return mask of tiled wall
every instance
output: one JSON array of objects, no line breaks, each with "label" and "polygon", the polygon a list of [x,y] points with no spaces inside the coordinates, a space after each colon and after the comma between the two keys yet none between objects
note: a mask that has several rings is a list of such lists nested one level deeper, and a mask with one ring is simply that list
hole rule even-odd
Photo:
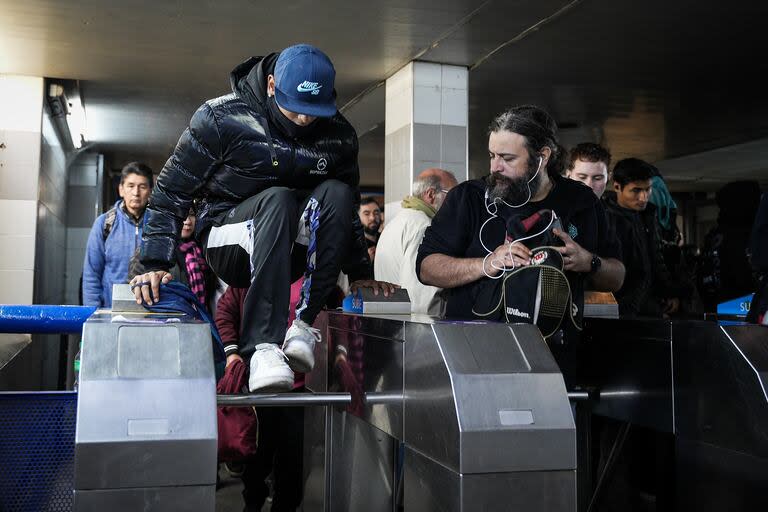
[{"label": "tiled wall", "polygon": [[[0,304],[76,304],[81,267],[87,233],[99,207],[96,203],[101,156],[83,154],[68,166],[67,155],[60,133],[46,106],[43,78],[7,75],[0,75],[0,280]],[[58,335],[33,335],[35,365],[30,375],[30,381],[39,384],[39,389],[56,389],[60,380],[60,367],[67,341],[66,337]]]},{"label": "tiled wall", "polygon": [[37,200],[18,200],[0,199],[0,282],[4,283],[0,288],[0,304],[31,304],[33,300],[33,289]]},{"label": "tiled wall", "polygon": [[43,100],[43,78],[0,74],[0,283],[0,303],[13,304],[29,304],[33,303],[35,260],[35,250],[38,210],[39,173],[41,152],[41,124]]}]

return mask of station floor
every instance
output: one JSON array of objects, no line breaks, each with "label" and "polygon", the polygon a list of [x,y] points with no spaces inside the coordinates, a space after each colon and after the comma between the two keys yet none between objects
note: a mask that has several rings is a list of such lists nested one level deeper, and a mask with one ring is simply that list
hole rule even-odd
[{"label": "station floor", "polygon": [[[242,495],[243,485],[240,478],[230,476],[223,464],[219,466],[219,476],[220,480],[218,489],[216,493],[216,512],[242,512],[244,505]],[[267,500],[261,512],[269,512],[271,501]]]},{"label": "station floor", "polygon": [[[221,479],[220,486],[216,493],[216,512],[239,512],[243,510],[243,501],[241,493],[243,486],[239,479],[224,475],[225,471],[220,470]],[[263,510],[268,511],[269,509],[266,505]]]},{"label": "station floor", "polygon": [[[243,485],[240,478],[231,476],[221,463],[218,474],[220,479],[218,489],[216,493],[216,512],[241,512],[244,507],[242,495]],[[319,495],[319,489],[322,485],[321,481],[316,479],[310,478],[305,484],[311,491],[313,495]],[[310,510],[318,510],[318,505],[309,503],[306,500],[298,510],[299,511],[306,512]],[[271,507],[271,498],[268,498],[261,512],[269,512]]]}]

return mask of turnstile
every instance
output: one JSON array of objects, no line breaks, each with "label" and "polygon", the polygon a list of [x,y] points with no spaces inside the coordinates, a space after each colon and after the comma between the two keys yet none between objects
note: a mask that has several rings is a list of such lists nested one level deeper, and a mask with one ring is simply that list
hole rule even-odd
[{"label": "turnstile", "polygon": [[[308,481],[304,510],[391,510],[401,500],[407,510],[478,510],[575,511],[575,429],[562,376],[537,328],[527,325],[437,322],[428,318],[360,316],[332,312],[321,315],[325,342],[316,346],[316,368],[307,378],[314,396],[298,398],[298,405],[324,405],[307,410],[306,435],[313,440],[306,466],[314,470]],[[75,511],[213,511],[215,501],[216,463],[216,398],[209,326],[188,319],[105,313],[92,315],[84,325],[77,419],[75,477]],[[276,395],[257,398],[263,406],[296,403]],[[222,397],[228,405],[249,401],[250,397]],[[321,456],[318,467],[311,466],[319,448]],[[310,485],[322,481],[316,493]]]},{"label": "turnstile", "polygon": [[658,433],[660,439],[667,435],[671,452],[666,470],[672,491],[668,505],[669,509],[683,511],[768,510],[768,399],[768,328],[762,326],[719,324],[711,321],[634,319],[591,319],[585,322],[584,341],[567,355],[564,365],[579,369],[566,375],[569,385],[578,385],[599,390],[599,399],[584,405],[596,415]]},{"label": "turnstile", "polygon": [[392,511],[400,500],[405,510],[482,511],[575,511],[576,496],[576,437],[572,414],[562,376],[542,336],[534,326],[474,322],[443,322],[415,316],[360,316],[330,312],[320,319],[326,343],[316,347],[316,368],[307,378],[307,388],[317,392],[344,390],[352,393],[352,404],[343,411],[331,408],[307,411],[305,425],[305,461],[307,476],[304,510]]},{"label": "turnstile", "polygon": [[217,458],[216,394],[210,330],[208,324],[184,318],[132,315],[95,314],[84,323],[75,446],[74,510],[78,512],[185,511],[214,511]]},{"label": "turnstile", "polygon": [[[535,327],[477,322],[447,322],[412,316],[356,316],[337,312],[323,313],[318,320],[325,342],[316,346],[317,367],[306,379],[315,394],[215,397],[209,326],[184,318],[162,318],[140,314],[95,314],[85,324],[77,419],[76,510],[214,511],[216,455],[215,404],[312,406],[306,412],[305,444],[306,492],[303,510],[435,510],[576,510],[576,439],[568,397],[558,365]],[[675,435],[675,510],[761,510],[768,507],[768,434],[768,396],[766,392],[768,329],[756,326],[726,326],[707,321],[589,320],[582,343],[556,355],[568,382],[591,391],[583,407],[597,414]],[[597,491],[588,502],[591,485],[583,486],[580,504],[594,504]],[[58,485],[69,481],[65,471],[55,479]]]}]

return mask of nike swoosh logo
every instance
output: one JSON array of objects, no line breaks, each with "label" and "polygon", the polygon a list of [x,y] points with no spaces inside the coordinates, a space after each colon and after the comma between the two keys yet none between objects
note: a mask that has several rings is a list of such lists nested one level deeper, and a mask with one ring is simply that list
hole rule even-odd
[{"label": "nike swoosh logo", "polygon": [[301,85],[297,86],[297,91],[300,92],[311,92],[317,90],[318,90],[323,86],[319,85],[315,85],[310,87],[305,87],[304,84],[299,84]]}]

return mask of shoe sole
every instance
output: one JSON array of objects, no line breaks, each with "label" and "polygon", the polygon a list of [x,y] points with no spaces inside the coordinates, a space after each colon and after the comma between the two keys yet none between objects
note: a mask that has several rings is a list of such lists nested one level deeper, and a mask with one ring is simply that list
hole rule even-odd
[{"label": "shoe sole", "polygon": [[304,362],[293,360],[289,360],[289,366],[294,372],[307,374],[311,372],[315,364],[310,365]]},{"label": "shoe sole", "polygon": [[275,380],[275,377],[264,377],[259,379],[249,380],[249,391],[253,393],[256,392],[261,392],[266,393],[290,391],[293,387],[294,380],[292,376],[290,379]]},{"label": "shoe sole", "polygon": [[305,373],[311,372],[314,366],[314,356],[312,351],[301,349],[308,347],[302,343],[301,345],[297,344],[296,346],[301,348],[291,350],[291,346],[286,347],[285,354],[288,359],[288,365],[294,372]]}]

